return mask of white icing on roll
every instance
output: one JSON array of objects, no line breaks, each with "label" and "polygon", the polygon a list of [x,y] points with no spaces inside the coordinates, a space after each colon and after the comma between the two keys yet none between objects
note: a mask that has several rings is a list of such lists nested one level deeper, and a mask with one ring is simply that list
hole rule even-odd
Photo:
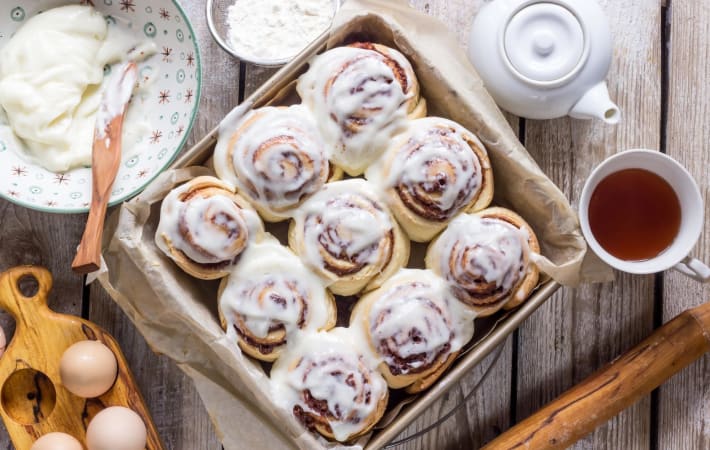
[{"label": "white icing on roll", "polygon": [[266,107],[254,110],[243,117],[227,133],[221,133],[214,154],[216,171],[219,177],[236,185],[240,192],[268,211],[272,215],[282,218],[288,217],[289,210],[297,206],[304,199],[316,191],[327,181],[329,173],[328,153],[309,110],[300,104],[288,107]]},{"label": "white icing on roll", "polygon": [[295,218],[298,236],[302,237],[302,247],[299,251],[309,265],[315,268],[332,272],[337,270],[328,262],[332,259],[343,261],[347,266],[348,273],[355,273],[364,266],[369,264],[386,263],[387,255],[391,255],[393,244],[393,225],[388,211],[366,181],[361,179],[351,179],[327,184],[323,189],[308,200],[295,214]]},{"label": "white icing on roll", "polygon": [[482,165],[469,142],[479,146],[485,153],[484,147],[476,137],[457,123],[443,118],[430,117],[411,121],[405,133],[397,137],[391,146],[395,152],[391,159],[387,159],[387,170],[380,163],[369,167],[366,177],[386,189],[396,188],[396,193],[406,207],[425,219],[439,221],[446,221],[466,206],[480,190],[482,185]]},{"label": "white icing on roll", "polygon": [[[317,330],[323,328],[328,322],[330,318],[325,288],[322,282],[304,266],[300,259],[288,249],[282,246],[274,239],[249,246],[229,276],[227,284],[220,297],[220,306],[228,323],[234,314],[238,314],[247,330],[240,330],[249,333],[258,338],[265,338],[271,331],[282,326],[288,335],[297,329]],[[229,323],[227,335],[236,339],[235,323]]]},{"label": "white icing on roll", "polygon": [[309,415],[319,418],[324,416],[322,409],[313,406],[326,406],[325,420],[337,440],[343,442],[379,419],[378,405],[387,395],[387,386],[385,381],[359,349],[361,343],[354,339],[348,329],[337,328],[327,332],[299,332],[284,354],[276,361],[270,373],[273,401],[305,422],[302,417]]},{"label": "white icing on roll", "polygon": [[494,289],[496,294],[504,295],[510,292],[527,273],[530,250],[528,243],[528,233],[502,220],[463,214],[455,218],[437,241],[435,250],[439,255],[439,269],[445,277],[471,293],[476,294],[478,288],[485,289],[484,293],[493,294],[490,289]]},{"label": "white icing on roll", "polygon": [[446,282],[428,270],[402,269],[380,289],[368,315],[369,334],[373,346],[388,366],[393,375],[416,373],[429,368],[437,361],[443,361],[451,354],[460,350],[473,336],[473,314],[465,309],[454,297]]},{"label": "white icing on roll", "polygon": [[[337,47],[317,56],[311,63],[310,69],[298,81],[297,90],[303,100],[314,112],[327,144],[334,149],[332,160],[351,175],[359,174],[378,157],[390,138],[406,126],[406,100],[412,95],[404,91],[393,70],[387,63],[386,57],[373,50],[348,47]],[[408,73],[412,73],[410,64],[401,53],[391,49],[389,56],[402,68],[408,69]],[[408,87],[417,82],[406,75],[407,70],[402,70]]]},{"label": "white icing on roll", "polygon": [[[193,186],[189,182],[169,192],[161,206],[160,220],[156,234],[156,245],[168,255],[172,253],[162,236],[166,236],[173,247],[181,251],[192,261],[203,264],[212,264],[232,260],[239,254],[262,227],[260,219],[254,211],[242,209],[226,195],[212,195],[205,197],[198,194],[189,197],[189,193]],[[182,200],[187,194],[188,198]]]}]

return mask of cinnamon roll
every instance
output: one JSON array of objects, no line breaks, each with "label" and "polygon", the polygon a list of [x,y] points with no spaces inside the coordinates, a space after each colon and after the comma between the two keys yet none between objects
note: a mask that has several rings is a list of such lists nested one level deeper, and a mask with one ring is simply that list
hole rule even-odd
[{"label": "cinnamon roll", "polygon": [[342,172],[329,166],[329,154],[309,110],[300,104],[288,107],[265,107],[251,111],[239,121],[234,130],[221,134],[214,153],[215,170],[220,178],[234,184],[240,193],[250,201],[265,220],[273,222],[283,220],[308,197],[321,188],[329,178],[339,178]]},{"label": "cinnamon roll", "polygon": [[411,66],[405,57],[397,50],[378,44],[363,42],[344,47],[337,47],[315,57],[308,71],[297,81],[297,90],[304,103],[313,110],[328,146],[334,149],[332,160],[352,177],[362,174],[367,166],[378,158],[392,136],[401,131],[406,125],[406,119],[426,116],[426,103],[420,96],[420,86]]},{"label": "cinnamon roll", "polygon": [[457,301],[447,283],[428,270],[403,269],[378,289],[366,295],[357,303],[351,318],[351,328],[361,330],[372,349],[381,360],[379,368],[391,388],[406,388],[406,392],[415,393],[428,388],[445,370],[452,363],[462,347],[469,342],[473,335],[473,314]]},{"label": "cinnamon roll", "polygon": [[263,224],[248,202],[234,192],[234,188],[227,183],[211,176],[200,176],[172,190],[164,199],[161,207],[159,224],[155,236],[155,244],[182,269],[194,277],[207,280],[220,278],[228,274],[230,268],[252,240],[258,239],[263,232]]},{"label": "cinnamon roll", "polygon": [[295,330],[328,330],[336,325],[336,308],[333,296],[325,288],[321,281],[307,269],[296,255],[273,239],[250,247],[234,268],[228,277],[222,280],[219,290],[219,309],[222,326],[230,338],[234,339],[245,353],[259,360],[272,361],[278,358]]},{"label": "cinnamon roll", "polygon": [[358,348],[359,343],[354,339],[348,329],[336,328],[328,332],[300,332],[298,338],[275,363],[270,374],[274,402],[292,413],[309,430],[341,442],[352,441],[370,431],[383,415],[388,399],[387,384],[380,374],[372,368],[372,364]]},{"label": "cinnamon roll", "polygon": [[307,200],[295,214],[289,230],[289,245],[312,269],[326,280],[332,293],[352,296],[363,289],[374,289],[400,268],[406,265],[409,257],[409,241],[404,235],[389,211],[364,179],[350,179],[326,184],[322,190]]},{"label": "cinnamon roll", "polygon": [[489,206],[493,196],[493,175],[486,149],[477,137],[457,123],[447,119],[435,117],[429,117],[411,121],[405,132],[394,140],[386,152],[381,163],[369,166],[366,176],[385,191],[387,201],[400,224],[411,239],[418,242],[425,242],[430,240],[443,229],[452,218],[461,211],[476,211]]},{"label": "cinnamon roll", "polygon": [[436,240],[431,243],[426,256],[426,267],[450,282],[457,297],[481,316],[491,315],[503,307],[510,308],[517,306],[527,298],[538,282],[539,274],[538,269],[531,260],[531,253],[539,253],[540,249],[538,241],[531,227],[517,214],[504,208],[494,207],[472,214],[461,214],[452,221],[449,226]]}]

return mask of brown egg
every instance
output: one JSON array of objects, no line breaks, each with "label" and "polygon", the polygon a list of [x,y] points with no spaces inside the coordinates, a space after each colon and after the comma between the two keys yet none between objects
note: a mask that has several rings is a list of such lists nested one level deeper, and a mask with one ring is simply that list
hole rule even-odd
[{"label": "brown egg", "polygon": [[144,450],[147,440],[147,433],[145,424],[139,415],[130,409],[118,406],[105,408],[94,417],[87,428],[86,439],[88,450]]},{"label": "brown egg", "polygon": [[73,437],[65,433],[57,432],[53,432],[41,436],[32,446],[29,450],[83,450],[83,448],[79,441]]},{"label": "brown egg", "polygon": [[60,363],[60,375],[62,383],[69,391],[78,396],[86,398],[98,397],[108,391],[114,383],[117,375],[117,359],[111,350],[99,341],[79,341],[67,349],[62,356]]}]

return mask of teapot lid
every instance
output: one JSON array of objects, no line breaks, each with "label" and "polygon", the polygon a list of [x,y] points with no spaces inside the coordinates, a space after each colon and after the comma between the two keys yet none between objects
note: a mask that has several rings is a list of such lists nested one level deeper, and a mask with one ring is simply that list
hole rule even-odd
[{"label": "teapot lid", "polygon": [[502,42],[504,58],[514,73],[526,82],[531,84],[547,86],[563,84],[576,75],[579,70],[583,67],[589,52],[588,36],[584,24],[573,10],[553,0],[526,2],[511,15],[503,31]]}]

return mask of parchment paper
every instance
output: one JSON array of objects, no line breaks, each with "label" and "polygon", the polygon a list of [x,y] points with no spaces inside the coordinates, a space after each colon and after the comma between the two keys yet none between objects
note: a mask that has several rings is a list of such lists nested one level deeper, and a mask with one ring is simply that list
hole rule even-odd
[{"label": "parchment paper", "polygon": [[[104,256],[106,266],[98,279],[134,323],[154,350],[170,357],[192,378],[214,422],[216,430],[226,449],[274,449],[291,448],[314,449],[338,446],[306,433],[289,412],[273,407],[269,399],[268,380],[261,366],[241,353],[235,343],[228,341],[218,322],[216,307],[217,283],[197,280],[185,274],[156,248],[153,241],[161,200],[172,187],[197,175],[211,172],[205,167],[168,170],[160,176],[139,196],[123,205],[107,226]],[[402,0],[348,0],[335,19],[329,47],[364,38],[397,47],[412,61],[430,110],[428,115],[440,115],[456,120],[479,136],[488,149],[494,171],[496,203],[514,209],[531,224],[540,239],[543,257],[537,262],[542,271],[562,284],[569,285],[608,277],[610,272],[594,258],[585,258],[586,248],[575,213],[562,193],[543,173],[519,142],[456,42],[443,24],[411,8]],[[366,443],[365,437],[356,448]]]}]

